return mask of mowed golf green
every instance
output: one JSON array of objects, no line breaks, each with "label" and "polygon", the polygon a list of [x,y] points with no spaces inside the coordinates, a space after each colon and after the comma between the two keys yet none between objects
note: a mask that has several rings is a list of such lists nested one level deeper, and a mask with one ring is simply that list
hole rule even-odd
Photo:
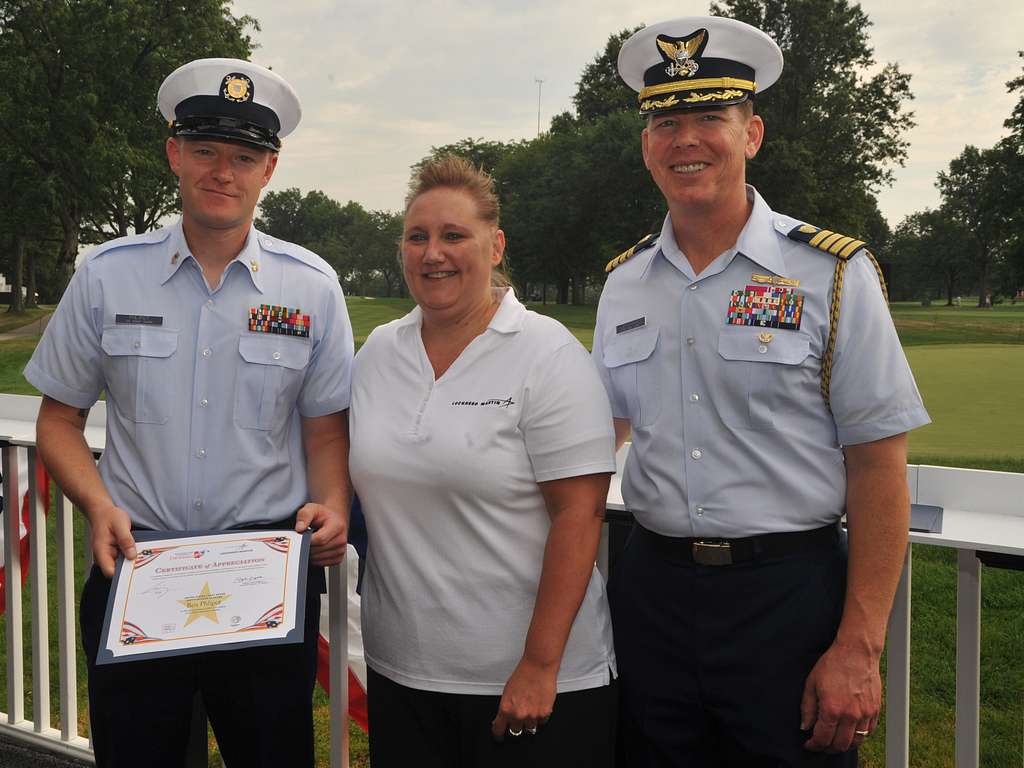
[{"label": "mowed golf green", "polygon": [[910,433],[909,448],[912,454],[961,456],[977,458],[1011,456],[1024,459],[1024,448],[1024,345],[980,344],[909,346],[905,350],[926,406],[932,418],[932,423]]}]

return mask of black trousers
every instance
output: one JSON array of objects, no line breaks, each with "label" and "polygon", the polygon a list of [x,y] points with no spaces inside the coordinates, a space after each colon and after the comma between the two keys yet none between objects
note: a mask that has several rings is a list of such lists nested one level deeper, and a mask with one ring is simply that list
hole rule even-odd
[{"label": "black trousers", "polygon": [[305,635],[304,643],[252,647],[244,650],[218,651],[150,660],[139,660],[96,666],[95,661],[111,582],[94,566],[84,587],[80,607],[81,634],[87,662],[91,734],[98,768],[138,767],[157,768],[181,768],[184,764],[195,693],[200,692],[227,768],[262,766],[269,768],[314,766],[312,696],[316,672],[321,590],[324,583],[323,568],[311,569],[307,581]]},{"label": "black trousers", "polygon": [[532,736],[526,733],[516,737],[506,734],[502,742],[495,741],[491,734],[491,723],[497,713],[500,696],[457,694],[417,690],[400,685],[368,669],[368,699],[370,762],[372,768],[566,768],[610,768],[614,764],[617,688],[615,680],[608,686],[575,692],[557,694],[551,719]]},{"label": "black trousers", "polygon": [[772,768],[814,766],[834,768],[856,765],[856,751],[836,755],[808,752],[802,746],[811,734],[800,730],[800,702],[806,676],[834,639],[845,597],[846,558],[839,546],[762,562],[719,566],[699,566],[670,557],[652,543],[651,534],[636,527],[612,574],[609,592],[620,681],[619,765],[640,768]]}]

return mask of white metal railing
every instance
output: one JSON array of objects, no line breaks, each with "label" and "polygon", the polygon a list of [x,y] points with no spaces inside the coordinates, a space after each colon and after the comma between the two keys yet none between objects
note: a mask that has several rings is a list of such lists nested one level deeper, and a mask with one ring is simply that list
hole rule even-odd
[{"label": "white metal railing", "polygon": [[[93,756],[88,736],[78,732],[78,690],[77,671],[74,527],[76,519],[87,526],[84,516],[75,515],[70,501],[57,489],[55,529],[57,572],[56,577],[59,686],[59,729],[51,726],[47,536],[34,533],[47,530],[43,496],[36,483],[35,423],[40,401],[38,397],[0,394],[0,455],[5,507],[3,531],[6,623],[5,642],[7,665],[6,712],[0,712],[0,735],[41,750],[92,762]],[[347,568],[336,566],[328,569],[330,656],[330,768],[348,768],[348,675]],[[31,602],[32,717],[26,716],[25,703],[22,570],[20,547],[21,501],[27,490],[29,500],[29,591]],[[87,444],[98,457],[105,442],[105,403],[99,402],[89,413],[85,433]],[[27,464],[27,489],[19,483],[19,453]],[[93,562],[88,544],[81,553],[81,566],[86,572]]]},{"label": "white metal railing", "polygon": [[[941,534],[910,533],[910,542],[958,549],[956,693],[956,767],[977,768],[979,755],[979,701],[981,573],[977,550],[1024,556],[1024,474],[911,465],[907,471],[912,503],[940,505],[945,509]],[[59,673],[59,728],[51,727],[46,556],[47,538],[32,535],[29,563],[32,622],[32,718],[26,717],[22,625],[22,564],[19,551],[19,514],[4,515],[4,556],[6,579],[7,712],[0,715],[0,734],[52,752],[89,760],[93,759],[87,736],[78,733],[76,654],[73,525],[76,519],[69,501],[58,492],[56,525]],[[887,640],[886,766],[897,768],[909,765],[909,718],[911,559],[909,550],[890,619]],[[20,510],[16,449],[23,449],[27,458],[32,531],[45,531],[45,514],[35,482],[35,421],[40,398],[0,394],[0,448],[7,510]],[[331,694],[331,768],[348,767],[348,685],[346,568],[334,567],[328,572]],[[86,429],[86,440],[97,455],[104,445],[105,405],[100,403],[91,411]],[[619,473],[615,475],[609,495],[609,510],[622,510]],[[598,562],[607,574],[607,525]],[[91,566],[91,553],[81,552],[83,568]],[[620,471],[626,448],[618,455]]]}]

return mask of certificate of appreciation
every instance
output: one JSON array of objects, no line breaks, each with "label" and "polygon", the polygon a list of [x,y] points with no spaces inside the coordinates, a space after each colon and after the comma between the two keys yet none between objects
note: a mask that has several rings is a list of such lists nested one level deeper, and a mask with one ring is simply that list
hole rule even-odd
[{"label": "certificate of appreciation", "polygon": [[303,638],[306,580],[309,551],[309,535],[286,530],[242,530],[204,533],[137,532],[136,537],[137,556],[132,562],[119,556],[109,597],[96,664],[226,649],[248,645],[301,642]]}]

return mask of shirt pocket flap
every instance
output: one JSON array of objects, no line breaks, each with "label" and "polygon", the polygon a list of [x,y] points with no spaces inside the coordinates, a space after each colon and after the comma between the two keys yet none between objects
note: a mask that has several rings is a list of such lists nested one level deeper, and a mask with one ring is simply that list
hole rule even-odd
[{"label": "shirt pocket flap", "polygon": [[649,358],[656,346],[660,330],[655,326],[649,326],[644,328],[618,335],[603,349],[603,362],[606,367],[612,368],[632,363],[637,363]]},{"label": "shirt pocket flap", "polygon": [[[778,332],[747,326],[727,326],[721,330],[719,337],[718,350],[723,359],[756,362],[765,362],[792,365],[802,362],[809,354],[809,338],[798,332],[790,331]],[[767,342],[761,335],[768,335]]]},{"label": "shirt pocket flap", "polygon": [[111,356],[136,356],[160,358],[170,357],[177,350],[178,336],[177,331],[136,326],[119,328],[104,328],[101,340],[101,346],[104,352]]},{"label": "shirt pocket flap", "polygon": [[240,355],[246,362],[258,364],[282,366],[286,368],[299,370],[305,368],[308,363],[310,355],[310,345],[298,339],[276,334],[265,335],[244,335],[240,337],[239,346]]}]

